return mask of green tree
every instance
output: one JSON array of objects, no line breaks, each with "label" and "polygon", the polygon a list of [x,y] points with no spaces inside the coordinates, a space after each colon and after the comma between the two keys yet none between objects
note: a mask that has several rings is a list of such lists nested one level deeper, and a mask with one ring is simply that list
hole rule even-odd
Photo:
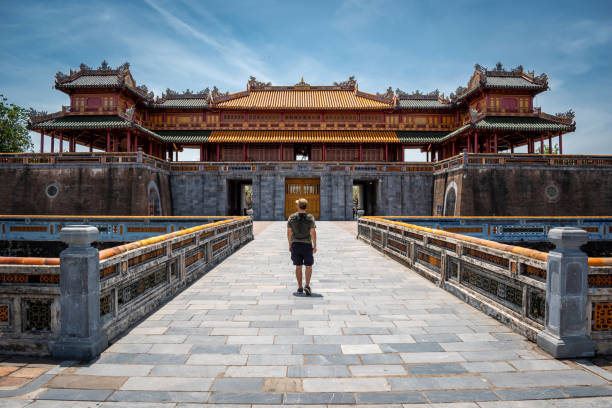
[{"label": "green tree", "polygon": [[[544,154],[554,154],[559,154],[559,147],[556,143],[553,148],[553,149],[552,153],[550,151],[549,147],[545,145],[544,148]],[[541,148],[538,146],[536,149],[536,153],[539,154],[541,154]]]},{"label": "green tree", "polygon": [[0,93],[0,153],[8,153],[33,151],[33,144],[27,128],[27,122],[29,114],[28,110],[13,104],[6,103],[7,99]]}]

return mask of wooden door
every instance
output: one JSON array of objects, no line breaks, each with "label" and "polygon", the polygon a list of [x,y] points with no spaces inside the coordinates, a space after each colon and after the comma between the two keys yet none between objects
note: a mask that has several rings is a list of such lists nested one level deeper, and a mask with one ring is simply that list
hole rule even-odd
[{"label": "wooden door", "polygon": [[307,212],[312,214],[317,220],[320,215],[320,179],[286,179],[285,208],[285,217],[288,218],[292,213],[296,212],[296,206],[295,201],[301,198],[305,198],[308,202]]}]

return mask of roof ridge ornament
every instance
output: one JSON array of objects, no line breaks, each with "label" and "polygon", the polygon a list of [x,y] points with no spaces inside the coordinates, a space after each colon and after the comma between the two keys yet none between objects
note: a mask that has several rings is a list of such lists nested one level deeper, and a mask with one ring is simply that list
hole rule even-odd
[{"label": "roof ridge ornament", "polygon": [[304,80],[303,76],[302,75],[300,82],[294,85],[294,89],[299,90],[309,90],[310,88],[310,84],[306,83]]},{"label": "roof ridge ornament", "polygon": [[405,100],[427,100],[438,101],[441,103],[451,103],[451,101],[442,93],[437,89],[425,94],[419,90],[415,90],[411,95],[405,92],[398,88],[397,87],[396,92],[398,99]]},{"label": "roof ridge ornament", "polygon": [[569,109],[569,110],[565,112],[561,112],[555,113],[555,117],[556,116],[563,119],[572,121],[575,117],[575,112],[573,109]]},{"label": "roof ridge ornament", "polygon": [[393,99],[395,96],[395,94],[391,86],[390,85],[384,93],[378,93],[377,91],[376,96],[378,97],[388,99]]},{"label": "roof ridge ornament", "polygon": [[335,82],[334,81],[333,86],[338,87],[343,90],[356,90],[357,88],[357,82],[355,78],[355,76],[349,76],[348,80],[347,81],[339,82]]},{"label": "roof ridge ornament", "polygon": [[210,91],[208,87],[204,89],[199,91],[193,91],[188,88],[184,92],[180,93],[169,88],[166,89],[165,93],[162,93],[161,97],[156,98],[155,103],[162,103],[167,100],[180,99],[209,99],[210,95]]},{"label": "roof ridge ornament", "polygon": [[268,88],[272,86],[271,82],[263,82],[257,81],[256,77],[252,76],[250,76],[248,81],[247,84],[247,91],[254,90],[262,90]]}]

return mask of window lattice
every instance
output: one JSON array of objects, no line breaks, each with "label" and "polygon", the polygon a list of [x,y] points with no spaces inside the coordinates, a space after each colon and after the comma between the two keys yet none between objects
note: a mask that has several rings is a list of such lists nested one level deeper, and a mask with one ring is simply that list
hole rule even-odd
[{"label": "window lattice", "polygon": [[49,331],[51,327],[51,301],[41,300],[43,301],[35,300],[29,300],[25,302],[26,315],[25,324],[25,331]]}]

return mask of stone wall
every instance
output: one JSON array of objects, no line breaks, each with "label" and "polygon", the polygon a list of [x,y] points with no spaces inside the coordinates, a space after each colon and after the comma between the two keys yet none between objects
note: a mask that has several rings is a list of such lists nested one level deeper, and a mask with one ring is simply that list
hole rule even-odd
[{"label": "stone wall", "polygon": [[[53,215],[149,215],[147,191],[150,183],[154,182],[159,191],[161,201],[162,215],[172,215],[172,205],[169,178],[164,171],[139,164],[126,166],[110,165],[75,165],[66,166],[41,167],[29,166],[4,167],[0,169],[0,206],[2,214],[15,214],[32,215],[36,214]],[[57,195],[53,198],[47,193],[50,185],[56,185]]]},{"label": "stone wall", "polygon": [[[283,220],[285,216],[285,178],[318,178],[320,182],[320,220],[349,220],[353,218],[352,187],[356,182],[374,185],[375,214],[392,216],[445,215],[445,197],[451,190],[456,192],[455,216],[566,216],[609,215],[612,207],[612,166],[584,164],[580,167],[570,164],[577,160],[563,159],[569,165],[553,165],[546,159],[540,164],[510,164],[510,158],[498,157],[482,159],[470,157],[470,162],[466,167],[467,158],[444,169],[444,163],[435,166],[438,171],[432,172],[431,164],[418,165],[335,163],[249,163],[198,165],[172,164],[146,159],[142,162],[106,162],[95,164],[11,164],[0,166],[0,207],[3,214],[148,215],[148,195],[153,183],[159,192],[163,215],[192,216],[215,216],[228,215],[228,181],[234,181],[252,184],[254,220]],[[49,197],[48,188],[51,184],[57,188],[57,196]],[[473,160],[484,163],[488,160],[499,160],[494,164],[472,164]]]},{"label": "stone wall", "polygon": [[438,205],[444,208],[444,196],[451,183],[455,182],[457,189],[457,202],[455,215],[459,216],[609,216],[612,208],[612,168],[581,168],[561,167],[555,168],[503,167],[470,167],[438,172],[434,177],[434,186],[432,211],[435,216]]},{"label": "stone wall", "polygon": [[353,211],[352,190],[354,181],[372,180],[377,183],[376,211],[380,215],[431,215],[432,177],[430,173],[407,173],[390,175],[386,173],[365,174],[342,172],[335,173],[311,171],[305,172],[220,172],[210,173],[198,172],[174,173],[170,176],[174,216],[191,215],[227,215],[227,185],[229,180],[244,180],[252,184],[253,216],[255,220],[285,220],[285,178],[320,178],[320,220],[353,220]]}]

